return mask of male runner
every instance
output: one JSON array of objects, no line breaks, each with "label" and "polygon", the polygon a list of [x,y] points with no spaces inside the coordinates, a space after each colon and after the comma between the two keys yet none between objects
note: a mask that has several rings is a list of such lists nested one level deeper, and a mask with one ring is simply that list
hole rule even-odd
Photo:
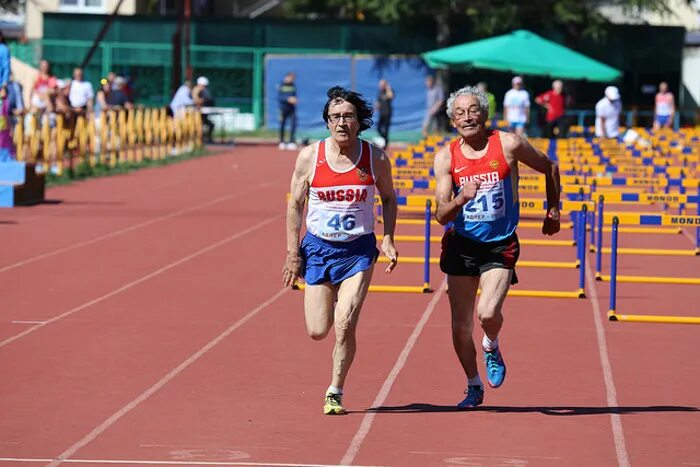
[{"label": "male runner", "polygon": [[518,163],[522,162],[545,175],[548,208],[542,229],[543,234],[552,235],[560,230],[559,198],[560,188],[558,167],[520,135],[493,130],[487,130],[485,126],[489,110],[487,96],[477,88],[465,87],[453,93],[447,101],[447,114],[459,136],[435,155],[434,168],[436,179],[436,219],[443,225],[453,221],[453,227],[446,232],[442,241],[441,270],[448,275],[448,291],[451,309],[453,345],[467,377],[466,398],[457,405],[463,409],[482,405],[484,392],[477,368],[475,347],[472,337],[474,308],[477,290],[481,285],[481,296],[476,310],[484,333],[482,342],[489,385],[496,388],[502,384],[506,373],[506,368],[499,346],[498,336],[503,320],[501,309],[509,287],[517,282],[514,268],[519,255],[519,244],[516,232],[519,215],[518,184]]},{"label": "male runner", "polygon": [[[374,232],[374,190],[378,189],[383,207],[384,233],[381,250],[390,261],[385,273],[390,273],[397,265],[398,254],[393,241],[397,210],[397,203],[392,181],[390,160],[383,151],[359,137],[361,132],[371,127],[372,108],[357,93],[333,86],[327,93],[328,99],[322,112],[331,137],[302,149],[298,156],[291,184],[291,195],[287,211],[287,257],[283,270],[284,286],[292,285],[298,277],[303,277],[306,283],[304,303],[307,331],[313,340],[323,340],[335,323],[336,342],[333,352],[333,369],[331,383],[326,392],[324,414],[340,415],[347,413],[342,404],[343,387],[356,350],[355,334],[361,308],[370,284],[374,265],[378,254]],[[306,234],[300,244],[300,232],[304,207],[307,198]]]}]

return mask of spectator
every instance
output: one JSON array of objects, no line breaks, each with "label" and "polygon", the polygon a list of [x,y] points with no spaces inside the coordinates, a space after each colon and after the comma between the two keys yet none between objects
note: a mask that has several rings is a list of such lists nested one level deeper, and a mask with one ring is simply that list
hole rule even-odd
[{"label": "spectator", "polygon": [[422,127],[424,137],[439,130],[440,126],[440,117],[444,102],[444,92],[442,88],[436,84],[433,75],[428,75],[425,80],[426,90],[426,112]]},{"label": "spectator", "polygon": [[23,89],[22,84],[15,80],[14,74],[11,72],[7,88],[8,94],[9,107],[11,126],[14,128],[18,118],[23,114],[25,109],[23,95]]},{"label": "spectator", "polygon": [[57,89],[57,79],[52,75],[50,63],[46,60],[42,59],[39,64],[39,74],[31,90],[30,99],[31,107],[32,111],[40,113],[46,110],[50,112],[54,110],[53,102]]},{"label": "spectator", "polygon": [[485,94],[487,98],[489,107],[488,119],[491,120],[495,117],[496,111],[496,99],[494,94],[489,92],[486,82],[479,82],[476,87]]},{"label": "spectator", "polygon": [[91,83],[83,80],[83,70],[79,67],[74,69],[73,78],[70,84],[69,95],[69,101],[74,113],[77,115],[82,115],[92,111],[93,106],[94,94],[93,88]]},{"label": "spectator", "polygon": [[615,138],[619,135],[620,117],[622,106],[620,99],[621,97],[618,88],[614,86],[608,86],[605,90],[605,95],[595,106],[596,117],[595,126],[595,134],[597,137],[610,138]]},{"label": "spectator", "polygon": [[10,50],[6,43],[4,36],[0,30],[0,86],[5,87],[8,83],[10,79],[11,67],[11,59]]},{"label": "spectator", "polygon": [[192,98],[195,105],[200,112],[202,121],[202,125],[206,128],[205,133],[205,141],[212,143],[213,139],[214,124],[210,119],[209,115],[201,111],[202,107],[209,107],[214,105],[214,100],[209,90],[209,79],[201,75],[197,80],[196,85],[192,91]]},{"label": "spectator", "polygon": [[5,162],[15,160],[14,145],[12,139],[10,116],[10,104],[6,87],[2,86],[0,89],[0,162]]},{"label": "spectator", "polygon": [[55,113],[63,116],[65,121],[70,123],[70,119],[73,114],[69,96],[70,90],[70,80],[64,80],[60,79],[56,81],[56,92],[53,101],[53,106]]},{"label": "spectator", "polygon": [[379,89],[375,107],[379,113],[377,128],[379,134],[383,139],[383,149],[387,149],[389,142],[389,132],[392,114],[392,105],[394,97],[394,92],[387,80],[383,79],[378,83]]},{"label": "spectator", "polygon": [[565,97],[563,93],[563,84],[561,80],[556,80],[552,82],[552,89],[543,93],[536,97],[535,102],[540,105],[546,108],[545,128],[544,135],[549,138],[566,137],[565,116]]},{"label": "spectator", "polygon": [[183,113],[186,108],[193,105],[192,94],[191,96],[192,85],[191,81],[187,80],[178,88],[171,101],[169,107],[174,117],[179,118]]},{"label": "spectator", "polygon": [[523,89],[523,79],[519,76],[515,76],[512,80],[512,88],[506,92],[503,103],[505,120],[509,123],[510,130],[520,135],[524,135],[527,126],[529,122],[530,100],[529,93]]},{"label": "spectator", "polygon": [[[280,123],[279,144],[279,149],[297,150],[297,146],[295,141],[296,123],[297,125],[296,114],[296,109],[298,101],[295,81],[296,75],[292,72],[288,72],[278,87],[278,102]],[[285,140],[285,130],[288,121],[290,124],[290,131],[288,140]]]},{"label": "spectator", "polygon": [[116,77],[111,90],[106,95],[106,102],[110,109],[129,109],[133,108],[133,104],[127,95],[124,91],[124,87],[126,83],[125,78],[119,76]]},{"label": "spectator", "polygon": [[675,114],[675,102],[674,95],[668,89],[668,84],[662,81],[659,85],[659,91],[656,95],[655,100],[655,106],[653,128],[655,131],[661,128],[671,128]]},{"label": "spectator", "polygon": [[100,82],[100,87],[96,94],[95,99],[94,112],[96,120],[99,121],[100,116],[103,111],[107,111],[109,109],[108,98],[111,92],[111,85],[107,78],[102,78]]}]

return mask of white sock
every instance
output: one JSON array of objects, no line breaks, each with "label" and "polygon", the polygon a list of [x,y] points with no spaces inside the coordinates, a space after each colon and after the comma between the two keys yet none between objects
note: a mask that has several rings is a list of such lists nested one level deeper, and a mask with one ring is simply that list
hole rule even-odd
[{"label": "white sock", "polygon": [[479,386],[483,387],[483,384],[481,380],[479,375],[477,374],[476,376],[472,378],[468,378],[468,386]]},{"label": "white sock", "polygon": [[482,346],[484,351],[490,351],[494,350],[499,347],[498,346],[498,337],[496,337],[493,341],[489,339],[487,335],[484,335],[482,342]]},{"label": "white sock", "polygon": [[331,386],[328,387],[327,392],[328,393],[343,395],[343,389],[331,385]]}]

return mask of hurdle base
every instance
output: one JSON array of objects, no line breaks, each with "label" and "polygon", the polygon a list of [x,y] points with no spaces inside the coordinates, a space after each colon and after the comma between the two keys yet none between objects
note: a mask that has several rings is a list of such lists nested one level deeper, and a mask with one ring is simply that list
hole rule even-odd
[{"label": "hurdle base", "polygon": [[[430,284],[427,283],[421,286],[400,286],[378,285],[370,285],[368,292],[395,293],[431,293],[434,291],[430,288]],[[302,283],[300,284],[294,284],[292,287],[293,290],[304,290],[307,286]]]},{"label": "hurdle base", "polygon": [[616,314],[614,310],[610,310],[608,313],[608,320],[612,322],[629,322],[646,323],[669,324],[689,324],[700,325],[700,317],[686,317],[678,316],[656,315],[638,315]]}]

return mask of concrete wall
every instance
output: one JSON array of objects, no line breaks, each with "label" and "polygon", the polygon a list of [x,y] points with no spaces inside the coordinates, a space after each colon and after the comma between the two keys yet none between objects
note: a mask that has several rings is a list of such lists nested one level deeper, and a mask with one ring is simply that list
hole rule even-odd
[{"label": "concrete wall", "polygon": [[[39,39],[43,37],[43,20],[42,13],[47,12],[84,13],[101,14],[107,14],[112,12],[118,3],[118,0],[102,0],[102,7],[93,7],[87,8],[83,6],[73,7],[61,6],[60,0],[33,0],[26,2],[26,15],[25,36],[29,39]],[[136,0],[125,0],[120,9],[120,15],[134,15],[136,12]],[[85,0],[79,0],[79,3],[85,4]]]},{"label": "concrete wall", "polygon": [[[700,46],[696,47],[687,47],[684,49],[683,68],[683,83],[686,89],[692,98],[696,105],[700,105]],[[685,106],[688,107],[690,103],[688,98],[685,98]]]}]

